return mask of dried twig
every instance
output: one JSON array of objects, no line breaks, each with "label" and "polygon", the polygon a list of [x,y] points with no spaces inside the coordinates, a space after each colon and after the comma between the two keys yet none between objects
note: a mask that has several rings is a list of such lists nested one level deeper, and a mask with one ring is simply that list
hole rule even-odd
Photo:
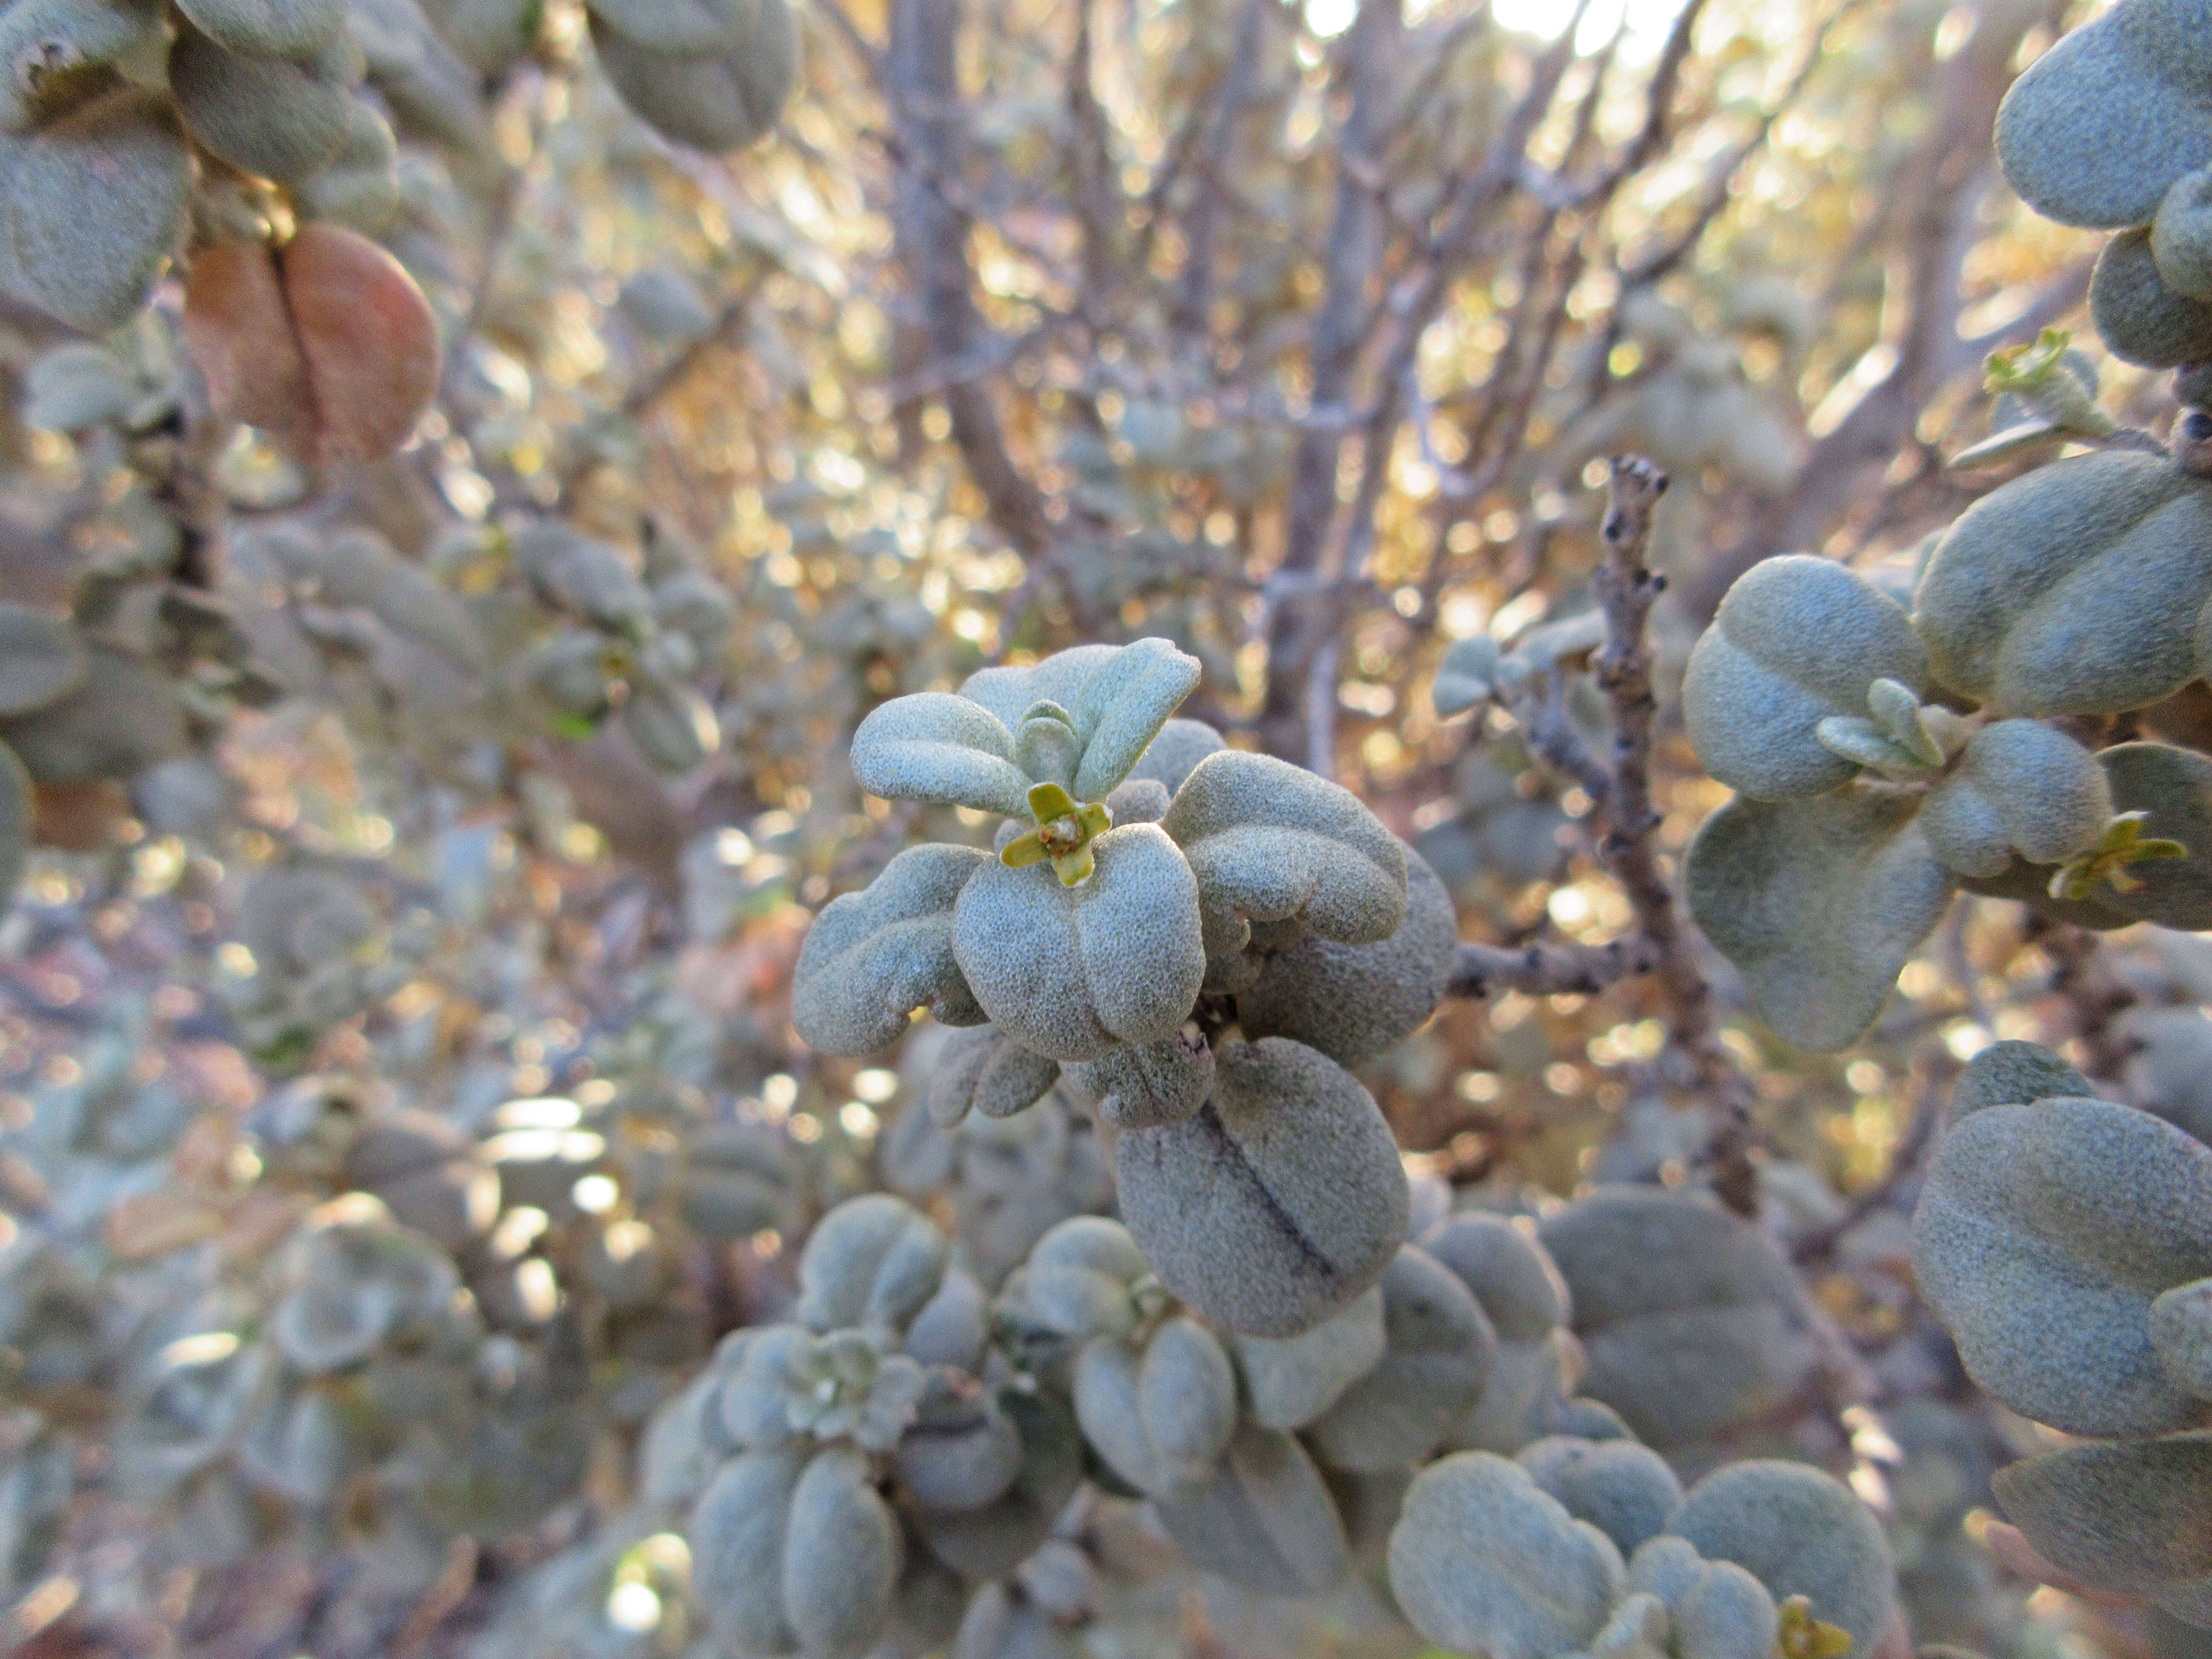
[{"label": "dried twig", "polygon": [[1656,1072],[1658,1081],[1698,1094],[1716,1118],[1705,1158],[1719,1196],[1742,1214],[1756,1209],[1748,1082],[1719,1040],[1711,986],[1695,957],[1652,836],[1662,817],[1653,800],[1650,775],[1656,712],[1646,632],[1651,609],[1667,584],[1646,562],[1654,513],[1668,484],[1666,473],[1642,457],[1619,457],[1611,463],[1608,501],[1601,532],[1607,556],[1593,578],[1607,631],[1590,663],[1610,707],[1613,732],[1610,758],[1595,756],[1565,718],[1561,671],[1547,674],[1546,687],[1524,687],[1510,703],[1534,752],[1571,776],[1593,798],[1590,822],[1604,826],[1593,848],[1599,863],[1621,888],[1634,915],[1634,930],[1607,946],[1463,947],[1451,994],[1478,997],[1507,988],[1537,994],[1598,991],[1627,976],[1656,975],[1668,1000],[1668,1043]]},{"label": "dried twig", "polygon": [[[961,21],[959,0],[899,0],[891,9],[891,39],[884,65],[898,141],[900,168],[894,227],[900,258],[918,293],[923,353],[933,362],[959,362],[972,356],[987,329],[973,299],[968,244],[970,220],[928,176],[953,180],[960,177],[963,123],[955,54]],[[988,507],[992,522],[1025,560],[1046,557],[1053,538],[1042,495],[1013,460],[988,390],[975,382],[954,379],[942,393],[954,441]]]},{"label": "dried twig", "polygon": [[1457,964],[1447,986],[1446,995],[1479,1000],[1505,990],[1530,995],[1595,994],[1626,978],[1651,971],[1659,963],[1655,945],[1639,933],[1598,945],[1575,944],[1533,944],[1519,948],[1468,944],[1460,945]]},{"label": "dried twig", "polygon": [[2116,976],[2096,933],[2071,924],[2046,922],[2031,916],[2027,940],[2039,945],[2054,965],[2050,987],[2069,1006],[2075,1037],[2083,1050],[2084,1072],[2092,1078],[2117,1082],[2124,1077],[2127,1060],[2141,1044],[2118,1027],[2117,1018],[2140,999]]}]

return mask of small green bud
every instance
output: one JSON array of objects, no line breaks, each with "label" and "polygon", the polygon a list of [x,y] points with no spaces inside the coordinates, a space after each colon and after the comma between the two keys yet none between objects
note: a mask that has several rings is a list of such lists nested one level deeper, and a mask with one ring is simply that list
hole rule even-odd
[{"label": "small green bud", "polygon": [[2148,811],[2139,810],[2117,814],[2098,843],[2062,866],[2051,879],[2049,890],[2051,898],[2079,902],[2088,897],[2100,881],[2108,882],[2115,890],[2126,895],[2141,890],[2144,884],[2127,868],[2136,863],[2189,857],[2190,849],[2178,841],[2144,836],[2142,830]]},{"label": "small green bud", "polygon": [[1028,791],[1028,802],[1036,828],[1015,838],[1000,852],[1001,861],[1008,867],[1019,869],[1049,859],[1064,887],[1075,887],[1091,877],[1095,865],[1089,842],[1112,825],[1112,812],[1102,803],[1076,804],[1060,784],[1037,783]]},{"label": "small green bud", "polygon": [[1778,1645],[1784,1659],[1839,1659],[1850,1652],[1854,1642],[1849,1632],[1834,1625],[1823,1622],[1814,1615],[1809,1598],[1801,1595],[1784,1598],[1779,1607],[1781,1623]]}]

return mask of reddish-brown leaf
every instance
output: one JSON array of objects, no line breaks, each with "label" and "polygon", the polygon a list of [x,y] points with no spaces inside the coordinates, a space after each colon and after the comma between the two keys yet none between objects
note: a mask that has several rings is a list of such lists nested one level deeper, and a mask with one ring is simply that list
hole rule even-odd
[{"label": "reddish-brown leaf", "polygon": [[378,459],[404,445],[434,394],[440,377],[440,349],[434,315],[416,282],[391,254],[356,232],[320,222],[303,225],[280,255],[284,283],[315,406],[317,443],[308,458],[320,462]]},{"label": "reddish-brown leaf", "polygon": [[40,844],[76,852],[99,851],[112,844],[117,830],[130,815],[129,795],[120,785],[104,779],[64,784],[40,782],[33,786],[34,809],[33,836]]},{"label": "reddish-brown leaf", "polygon": [[263,428],[283,448],[297,447],[301,427],[310,410],[307,372],[286,307],[276,264],[264,243],[232,240],[201,249],[192,258],[185,286],[183,330],[188,351],[206,381],[212,406],[218,416]]},{"label": "reddish-brown leaf", "polygon": [[328,223],[309,222],[278,252],[252,242],[222,243],[196,254],[187,283],[185,327],[187,347],[207,382],[216,413],[262,428],[286,452],[310,464],[380,459],[404,445],[435,392],[441,368],[435,319],[421,290],[395,258],[358,233]]}]

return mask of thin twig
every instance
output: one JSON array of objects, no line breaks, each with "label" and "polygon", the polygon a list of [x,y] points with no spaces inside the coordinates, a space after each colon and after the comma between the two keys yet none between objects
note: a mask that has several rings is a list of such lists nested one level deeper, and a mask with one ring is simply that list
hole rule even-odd
[{"label": "thin twig", "polygon": [[2066,1002],[2072,1016],[2074,1035],[2083,1050],[2084,1072],[2092,1078],[2117,1082],[2124,1077],[2127,1061],[2140,1046],[2139,1041],[2120,1030],[2116,1023],[2119,1015],[2140,1000],[2114,973],[2097,933],[2069,923],[2051,923],[2031,918],[2027,938],[2039,946],[2054,964],[2050,988]]},{"label": "thin twig", "polygon": [[1533,944],[1518,948],[1462,943],[1444,994],[1450,997],[1482,999],[1507,990],[1529,995],[1596,994],[1624,979],[1650,972],[1657,964],[1658,956],[1652,942],[1639,933],[1596,945],[1577,944]]}]

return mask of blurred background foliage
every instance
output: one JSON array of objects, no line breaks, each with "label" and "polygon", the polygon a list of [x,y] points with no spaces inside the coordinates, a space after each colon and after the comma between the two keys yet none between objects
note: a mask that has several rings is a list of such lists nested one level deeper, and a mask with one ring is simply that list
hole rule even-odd
[{"label": "blurred background foliage", "polygon": [[[1338,776],[1435,864],[1473,941],[1608,940],[1632,914],[1578,828],[1592,803],[1503,712],[1440,720],[1427,685],[1451,640],[1516,637],[1588,605],[1605,455],[1638,449],[1674,474],[1654,544],[1662,699],[1727,580],[1765,553],[1816,546],[1901,583],[1919,542],[2008,472],[1945,465],[1991,428],[1982,356],[2077,318],[2096,238],[2034,218],[1996,181],[1987,130],[1997,95],[2069,18],[2053,0],[1496,1],[821,0],[801,9],[805,70],[774,136],[736,158],[699,158],[653,137],[591,75],[581,9],[556,1],[530,53],[481,86],[496,150],[467,167],[410,142],[386,243],[430,297],[445,343],[444,381],[410,447],[385,462],[307,470],[210,416],[180,349],[173,290],[96,354],[21,306],[0,313],[0,599],[168,641],[159,718],[96,656],[75,761],[36,766],[35,846],[0,934],[0,1614],[27,1655],[678,1654],[697,1650],[681,1537],[650,1526],[650,1421],[731,1331],[788,1303],[795,1240],[838,1199],[888,1186],[935,1213],[991,1283],[1054,1221],[1112,1202],[1089,1126],[1059,1106],[945,1132],[913,1111],[928,1033],[893,1066],[816,1060],[788,1030],[788,975],[811,912],[916,837],[977,841],[980,817],[860,798],[842,761],[852,726],[880,700],[1083,641],[1168,636],[1206,665],[1189,714]],[[1835,1323],[1838,1389],[1748,1435],[1844,1469],[1891,1528],[1917,1635],[2008,1656],[2188,1654],[2203,1641],[2015,1580],[1978,1546],[1989,1473],[2034,1432],[1974,1395],[1911,1289],[1904,1241],[1918,1158],[1957,1064],[1999,1036],[2104,1043],[2092,1071],[2140,1099],[2185,1103],[2203,1091],[2212,958],[2193,938],[2133,931],[2086,963],[2004,902],[1958,907],[1866,1041],[1834,1059],[1791,1051],[1751,1024],[1716,958],[1725,1045],[1750,1077],[1759,1204]],[[1585,1182],[1699,1180],[1710,1129],[1695,1091],[1654,1071],[1672,1016],[1662,986],[1635,978],[1600,994],[1462,1000],[1365,1073],[1415,1166],[1476,1200],[1538,1214]],[[1111,1501],[1092,1541],[1122,1578],[1093,1655],[1405,1652],[1370,1607],[1273,1608],[1200,1587]],[[1668,722],[1652,769],[1664,857],[1724,798]],[[2172,413],[2160,380],[2106,362],[2105,405],[2137,425]],[[2201,685],[2152,720],[2178,742],[2205,733]],[[1595,733],[1603,708],[1562,675],[1565,718]]]}]

